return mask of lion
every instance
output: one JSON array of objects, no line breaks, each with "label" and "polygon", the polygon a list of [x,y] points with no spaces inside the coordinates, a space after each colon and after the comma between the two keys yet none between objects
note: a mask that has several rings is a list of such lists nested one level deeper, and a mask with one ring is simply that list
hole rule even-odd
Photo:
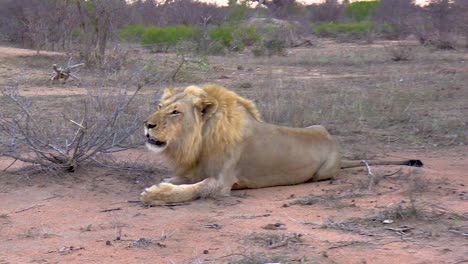
[{"label": "lion", "polygon": [[326,180],[336,176],[340,169],[367,165],[399,165],[422,166],[422,162],[418,160],[392,161],[352,161],[342,160],[338,143],[323,126],[317,125],[305,128],[293,128],[265,123],[254,103],[223,87],[211,84],[200,87],[196,86],[189,86],[183,92],[176,94],[173,89],[165,89],[157,110],[144,121],[144,132],[147,139],[147,148],[161,155],[174,166],[174,176],[157,185],[145,189],[141,194],[141,203],[149,205],[155,205],[186,202],[200,198],[228,196],[233,189],[259,188],[300,184],[305,182]]}]

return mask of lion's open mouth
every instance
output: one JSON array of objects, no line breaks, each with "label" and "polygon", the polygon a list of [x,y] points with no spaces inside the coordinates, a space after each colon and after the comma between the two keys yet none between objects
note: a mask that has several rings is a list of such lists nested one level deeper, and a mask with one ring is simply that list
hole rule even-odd
[{"label": "lion's open mouth", "polygon": [[154,140],[150,138],[147,142],[151,144],[161,148],[165,146],[166,146],[167,142],[159,141],[158,140]]}]

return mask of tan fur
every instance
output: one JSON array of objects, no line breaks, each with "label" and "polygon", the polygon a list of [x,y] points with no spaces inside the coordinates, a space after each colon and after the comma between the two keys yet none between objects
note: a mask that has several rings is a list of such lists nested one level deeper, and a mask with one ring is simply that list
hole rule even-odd
[{"label": "tan fur", "polygon": [[162,204],[188,201],[203,197],[211,197],[229,195],[231,189],[252,188],[298,184],[308,181],[324,180],[335,176],[341,167],[341,158],[338,144],[323,126],[314,126],[306,128],[291,128],[264,123],[254,103],[222,87],[215,85],[207,85],[202,87],[190,86],[177,95],[172,89],[165,89],[158,110],[149,116],[145,122],[145,132],[149,141],[148,148],[160,153],[174,165],[174,177],[165,182],[146,189],[141,195],[141,201],[146,204]]}]

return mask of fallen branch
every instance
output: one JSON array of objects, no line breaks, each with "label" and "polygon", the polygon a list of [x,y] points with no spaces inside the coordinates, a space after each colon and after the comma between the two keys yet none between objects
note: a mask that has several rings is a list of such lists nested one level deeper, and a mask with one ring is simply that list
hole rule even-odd
[{"label": "fallen branch", "polygon": [[70,65],[71,61],[71,57],[68,63],[68,64],[65,68],[59,67],[55,64],[52,65],[52,69],[54,70],[50,78],[51,81],[58,81],[63,80],[64,84],[68,78],[71,77],[79,81],[79,78],[75,75],[79,70],[74,72],[70,72],[74,69],[84,65],[84,63],[74,64],[75,65]]},{"label": "fallen branch", "polygon": [[336,244],[329,247],[328,249],[334,249],[348,246],[357,245],[364,243],[368,243],[370,242],[362,241],[358,241],[352,240],[354,241],[341,241],[337,243]]},{"label": "fallen branch", "polygon": [[101,210],[98,212],[107,212],[116,211],[123,210],[119,207],[117,208],[113,208]]},{"label": "fallen branch", "polygon": [[375,182],[375,177],[371,170],[370,166],[366,160],[362,160],[362,162],[366,165],[368,172],[369,181],[368,190],[370,191],[372,188]]},{"label": "fallen branch", "polygon": [[402,171],[402,170],[401,166],[398,170],[392,173],[383,175],[384,178],[391,178],[391,176],[392,176]]},{"label": "fallen branch", "polygon": [[31,209],[38,208],[45,206],[44,204],[37,204],[39,205],[34,205],[21,210],[14,212],[16,213],[20,213]]},{"label": "fallen branch", "polygon": [[12,166],[17,162],[15,161],[19,161],[17,160],[19,159],[15,158],[12,163],[11,163],[2,171],[5,172]]}]

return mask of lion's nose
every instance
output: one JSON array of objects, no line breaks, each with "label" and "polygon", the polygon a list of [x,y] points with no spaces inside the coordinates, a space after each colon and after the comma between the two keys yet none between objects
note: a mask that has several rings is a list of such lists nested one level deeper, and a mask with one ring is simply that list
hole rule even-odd
[{"label": "lion's nose", "polygon": [[147,124],[147,128],[150,129],[152,129],[156,127],[158,125],[154,124]]}]

